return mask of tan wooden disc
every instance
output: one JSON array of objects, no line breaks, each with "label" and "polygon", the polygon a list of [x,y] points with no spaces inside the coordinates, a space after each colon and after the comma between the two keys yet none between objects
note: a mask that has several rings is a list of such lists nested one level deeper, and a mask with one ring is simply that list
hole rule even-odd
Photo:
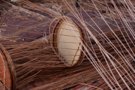
[{"label": "tan wooden disc", "polygon": [[71,19],[67,17],[64,16],[56,19],[55,19],[51,25],[51,27],[54,27],[50,29],[53,30],[53,35],[52,42],[51,42],[54,48],[58,55],[65,64],[65,65],[69,66],[73,66],[77,64],[81,61],[82,61],[82,57],[84,56],[82,50],[83,50],[82,41],[83,37],[81,28]]}]

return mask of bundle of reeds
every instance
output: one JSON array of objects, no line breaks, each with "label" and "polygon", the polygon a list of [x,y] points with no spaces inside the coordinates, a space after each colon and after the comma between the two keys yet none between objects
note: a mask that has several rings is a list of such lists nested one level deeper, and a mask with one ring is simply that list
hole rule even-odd
[{"label": "bundle of reeds", "polygon": [[[13,59],[16,68],[17,76],[18,88],[21,88],[25,86],[23,83],[27,81],[29,81],[27,83],[31,82],[31,80],[37,76],[38,74],[41,81],[41,75],[48,72],[49,78],[52,74],[53,80],[49,79],[47,83],[48,85],[37,87],[37,89],[62,89],[66,87],[67,85],[67,88],[72,87],[72,86],[78,84],[75,82],[80,82],[80,77],[76,78],[77,76],[73,74],[76,70],[66,69],[68,72],[68,74],[63,74],[63,69],[64,71],[66,66],[72,66],[76,64],[83,59],[86,59],[90,61],[90,62],[96,70],[100,75],[109,87],[105,87],[103,88],[118,89],[127,89],[131,90],[135,86],[134,77],[134,73],[135,71],[131,63],[134,59],[135,52],[134,47],[134,31],[132,27],[129,22],[126,21],[129,15],[131,17],[130,18],[134,19],[133,7],[131,2],[126,2],[126,7],[124,3],[125,8],[129,14],[128,16],[124,13],[126,11],[121,10],[119,6],[118,8],[116,4],[113,0],[111,0],[111,2],[117,13],[115,13],[120,19],[118,22],[113,15],[105,15],[101,13],[97,4],[102,5],[102,3],[97,1],[91,0],[93,6],[102,20],[102,22],[106,25],[108,33],[105,33],[89,14],[80,6],[82,10],[94,24],[94,26],[91,25],[81,17],[81,15],[77,10],[77,9],[68,4],[66,0],[65,2],[70,9],[73,14],[78,21],[81,26],[81,31],[80,29],[78,25],[73,23],[70,19],[66,18],[62,19],[56,19],[56,22],[51,30],[55,30],[54,31],[52,35],[53,37],[51,46],[49,43],[44,44],[46,45],[40,44],[38,41],[35,45],[32,41],[32,44],[25,45],[19,48],[13,47],[13,49],[9,50]],[[118,29],[118,31],[114,31],[112,27],[108,24],[111,23],[106,20],[106,16],[110,18]],[[85,69],[84,72],[82,70],[80,75],[80,71],[76,72],[78,76],[84,75],[84,73],[90,75],[88,74],[92,74],[90,72],[85,73]],[[114,14],[114,13],[105,1],[105,5],[112,14]],[[82,67],[77,67],[77,70],[87,67],[88,69],[87,65],[83,64],[82,63]],[[82,34],[82,26],[87,36],[84,38]],[[97,35],[93,34],[93,31],[88,28],[88,26],[92,27],[94,31],[94,32],[98,33]],[[44,45],[46,49],[40,49],[40,45]],[[36,7],[37,11],[43,10],[36,6],[32,7]],[[89,81],[91,77],[89,76],[90,77],[85,77],[87,82],[88,81]],[[81,58],[82,52],[85,56],[85,58]],[[123,31],[120,27],[124,27]],[[45,59],[49,59],[49,61],[45,61]],[[72,74],[69,74],[70,70],[71,70]],[[53,70],[55,73],[51,74]],[[56,74],[61,76],[57,77]],[[66,40],[68,41],[66,42],[62,42]],[[76,45],[70,45],[74,43]],[[54,79],[54,77],[56,81],[57,80],[55,83]],[[59,60],[61,58],[62,62]],[[55,86],[57,87],[51,87],[53,86],[51,85]],[[70,36],[70,35],[74,35],[75,36]],[[120,21],[121,26],[119,24]],[[72,49],[68,48],[72,47]],[[65,64],[61,63],[64,62]],[[64,76],[69,75],[66,77]],[[130,11],[127,10],[130,9]],[[71,30],[66,30],[69,29]]]},{"label": "bundle of reeds", "polygon": [[[7,48],[12,58],[16,68],[18,84],[18,88],[20,88],[24,87],[22,83],[24,83],[24,81],[26,85],[27,79],[28,79],[30,75],[29,73],[33,74],[32,75],[36,72],[36,75],[39,77],[32,80],[34,80],[38,82],[40,82],[40,80],[42,80],[46,79],[45,83],[47,84],[47,82],[49,86],[38,87],[41,88],[50,89],[50,88],[54,90],[54,89],[67,88],[71,87],[83,81],[79,79],[83,76],[81,75],[89,75],[85,77],[85,76],[82,78],[86,78],[84,81],[84,82],[93,80],[95,80],[91,78],[97,78],[93,76],[96,76],[96,73],[99,78],[97,71],[93,68],[93,69],[92,68],[88,62],[86,57],[81,59],[85,60],[82,64],[73,68],[66,68],[66,66],[61,61],[56,53],[54,52],[53,47],[51,47],[49,43],[41,39],[30,43],[23,45],[25,44],[23,44],[18,47],[18,44],[17,46],[13,46],[9,48]],[[106,64],[104,60],[105,60],[100,52],[100,50],[97,45],[96,46],[92,39],[91,40],[92,44],[89,44],[89,47],[94,47],[94,51],[95,49],[96,51],[97,56],[102,62],[104,66]],[[116,55],[116,52],[110,49],[112,48],[106,42],[106,50],[110,50],[110,54],[113,55],[113,54]],[[111,41],[115,43],[116,43],[117,40],[113,39],[113,35],[112,35],[109,33],[105,33],[108,38],[115,41]],[[100,42],[101,40],[101,44],[104,45],[104,41],[101,39],[101,35],[98,35],[97,37]],[[115,31],[116,34],[120,37],[121,37],[121,39],[124,43],[124,40],[119,32],[120,31]],[[52,87],[50,83],[53,83],[55,77],[56,81],[53,86],[55,86],[56,84],[57,87]],[[124,49],[119,51],[126,54],[127,53]],[[93,75],[89,69],[90,69],[93,70],[94,75]],[[118,61],[122,64],[123,62],[118,59]],[[119,48],[119,45],[116,44],[116,47]],[[62,81],[56,80],[59,79],[60,79],[61,77]],[[114,57],[118,58],[118,56],[116,56]],[[63,77],[66,75],[68,77]],[[58,88],[58,83],[60,85]],[[131,49],[134,50],[134,47]],[[32,79],[32,78],[31,77],[29,81]],[[70,78],[71,79],[66,79],[66,78]],[[64,86],[69,85],[66,87]],[[131,61],[133,60],[131,59],[130,59]],[[25,76],[24,76],[25,74],[27,75]],[[76,77],[78,77],[78,78],[74,78]],[[71,72],[72,74],[69,73]],[[50,77],[51,75],[51,78],[48,77]],[[125,43],[124,45],[126,45]],[[75,73],[75,76],[75,77],[74,76]],[[107,67],[106,68],[107,70]],[[27,74],[28,73],[28,76]],[[48,75],[45,75],[46,74]],[[76,76],[77,75],[79,76]],[[48,78],[48,81],[47,79]],[[70,83],[67,83],[68,82]]]},{"label": "bundle of reeds", "polygon": [[[84,54],[83,56],[82,48],[83,48],[81,44],[82,40],[83,36],[82,38],[81,30],[70,18],[66,17],[60,17],[56,19],[55,19],[51,25],[51,33],[49,39],[50,40],[44,39],[39,39],[30,43],[23,44],[19,45],[14,45],[7,47],[13,61],[15,68],[16,75],[17,88],[21,88],[28,84],[28,83],[33,81],[35,77],[39,73],[43,70],[45,73],[50,72],[53,70],[59,71],[67,67],[71,67],[75,65],[80,64],[83,59]],[[73,34],[71,35],[70,33],[72,32]],[[66,26],[67,24],[68,26],[68,27]],[[86,62],[85,64],[87,64]]]}]

